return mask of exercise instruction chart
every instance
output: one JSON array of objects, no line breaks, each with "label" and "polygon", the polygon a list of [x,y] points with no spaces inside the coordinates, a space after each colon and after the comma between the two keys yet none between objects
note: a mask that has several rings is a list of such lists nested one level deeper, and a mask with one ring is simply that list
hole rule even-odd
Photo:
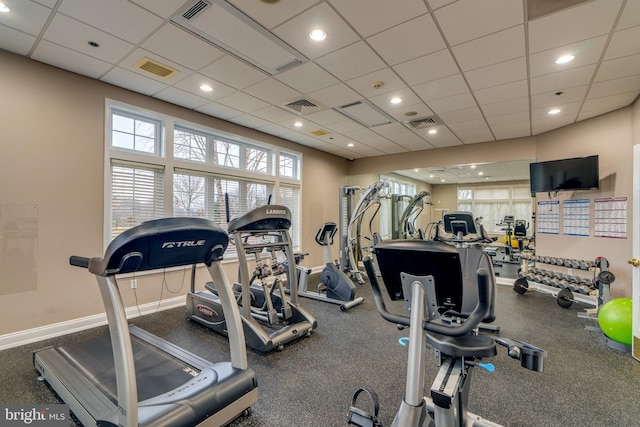
[{"label": "exercise instruction chart", "polygon": [[589,218],[590,199],[580,199],[576,200],[563,200],[563,235],[580,236],[589,236],[590,216]]},{"label": "exercise instruction chart", "polygon": [[538,201],[536,213],[537,219],[537,232],[543,234],[559,234],[560,226],[559,228],[560,214],[559,201]]},{"label": "exercise instruction chart", "polygon": [[627,197],[618,197],[616,198],[609,198],[595,199],[595,229],[594,233],[595,237],[622,238],[627,239]]}]

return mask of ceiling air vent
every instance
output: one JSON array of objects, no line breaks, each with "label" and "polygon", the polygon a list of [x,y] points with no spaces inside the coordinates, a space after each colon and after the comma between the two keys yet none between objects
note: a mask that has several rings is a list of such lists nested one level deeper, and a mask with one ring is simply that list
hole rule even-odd
[{"label": "ceiling air vent", "polygon": [[187,20],[190,20],[197,16],[197,15],[205,9],[211,5],[207,2],[202,0],[198,0],[194,5],[184,12],[181,16]]},{"label": "ceiling air vent", "polygon": [[363,100],[354,102],[349,104],[333,108],[338,112],[367,127],[373,127],[391,123],[395,121],[392,117],[369,101],[365,99]]},{"label": "ceiling air vent", "polygon": [[179,71],[171,67],[154,60],[147,57],[144,57],[134,64],[134,68],[136,68],[164,79],[168,79],[178,73]]},{"label": "ceiling air vent", "polygon": [[440,123],[434,116],[402,122],[410,129],[422,129],[439,125]]},{"label": "ceiling air vent", "polygon": [[305,99],[300,99],[295,101],[294,101],[285,105],[287,107],[296,111],[300,113],[302,113],[304,109],[313,108],[317,108],[317,105],[310,101]]}]

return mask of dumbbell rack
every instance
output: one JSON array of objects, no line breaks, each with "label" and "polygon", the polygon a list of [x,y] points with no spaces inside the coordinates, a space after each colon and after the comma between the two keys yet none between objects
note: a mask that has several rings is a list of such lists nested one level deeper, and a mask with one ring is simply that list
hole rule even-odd
[{"label": "dumbbell rack", "polygon": [[[597,308],[599,304],[598,297],[597,271],[596,262],[590,261],[528,255],[521,256],[522,265],[518,273],[518,278],[514,283],[514,290],[518,293],[522,294],[532,289],[553,295],[560,306],[567,308],[571,306],[574,301],[593,306]],[[568,270],[566,274],[556,269],[549,269],[537,268],[538,264],[552,265],[558,267],[562,267]],[[593,273],[593,278],[588,278],[573,273],[577,271]],[[530,266],[533,262],[536,266]]]}]

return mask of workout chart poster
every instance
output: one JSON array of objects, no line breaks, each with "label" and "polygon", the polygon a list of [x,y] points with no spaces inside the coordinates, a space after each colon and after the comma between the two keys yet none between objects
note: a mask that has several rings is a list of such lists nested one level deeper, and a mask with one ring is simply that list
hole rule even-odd
[{"label": "workout chart poster", "polygon": [[537,233],[546,234],[559,234],[560,209],[559,201],[538,201],[536,213],[537,221]]},{"label": "workout chart poster", "polygon": [[627,197],[619,197],[615,198],[609,198],[595,199],[595,229],[594,233],[595,237],[621,238],[626,240],[627,236]]},{"label": "workout chart poster", "polygon": [[589,214],[590,204],[590,199],[580,199],[576,200],[567,200],[563,201],[563,235],[580,236],[589,236],[590,218]]}]

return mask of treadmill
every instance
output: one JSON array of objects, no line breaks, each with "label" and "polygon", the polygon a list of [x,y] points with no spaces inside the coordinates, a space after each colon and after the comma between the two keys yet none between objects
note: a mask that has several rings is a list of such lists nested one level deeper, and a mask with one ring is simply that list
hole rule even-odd
[{"label": "treadmill", "polygon": [[[220,261],[229,241],[228,234],[212,222],[201,218],[164,218],[146,222],[124,232],[113,240],[106,250],[104,257],[85,258],[72,256],[70,260],[71,265],[85,267],[96,276],[107,315],[109,335],[87,341],[59,347],[51,347],[35,351],[33,357],[34,366],[41,375],[39,379],[47,382],[85,426],[166,426],[225,425],[244,413],[257,401],[257,382],[253,371],[248,367],[244,333],[238,307],[231,286],[222,270]],[[228,332],[231,361],[214,363],[206,360],[128,323],[115,275],[189,265],[204,263],[217,287]]]}]

